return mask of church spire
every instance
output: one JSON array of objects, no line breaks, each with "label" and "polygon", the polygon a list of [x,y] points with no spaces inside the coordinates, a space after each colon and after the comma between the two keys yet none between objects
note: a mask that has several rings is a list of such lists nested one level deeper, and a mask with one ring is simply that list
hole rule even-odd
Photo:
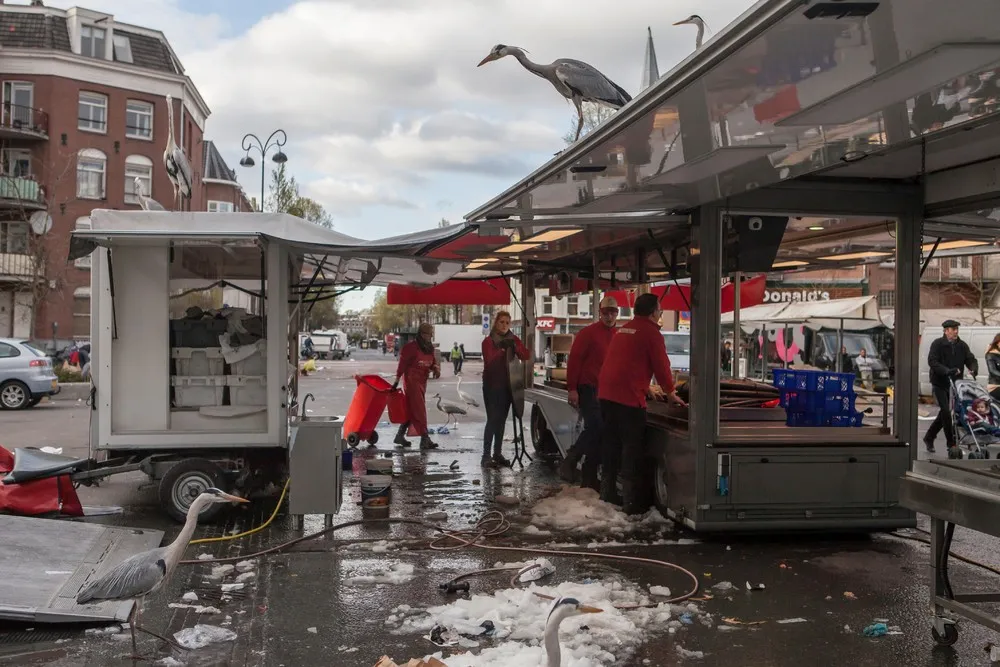
[{"label": "church spire", "polygon": [[651,28],[647,27],[648,34],[644,60],[644,65],[640,87],[640,91],[646,89],[660,77],[659,73],[653,40],[651,32]]}]

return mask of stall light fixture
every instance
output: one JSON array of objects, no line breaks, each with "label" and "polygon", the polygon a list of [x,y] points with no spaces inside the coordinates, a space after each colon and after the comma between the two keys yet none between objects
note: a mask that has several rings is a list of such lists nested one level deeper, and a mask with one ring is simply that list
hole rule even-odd
[{"label": "stall light fixture", "polygon": [[477,261],[473,262],[467,265],[467,270],[473,270],[478,269],[489,264],[495,260],[491,260],[489,261],[483,261],[485,262]]},{"label": "stall light fixture", "polygon": [[[958,249],[988,245],[990,244],[985,241],[961,240],[955,240],[939,243],[937,246],[937,251],[945,250]],[[935,248],[933,243],[927,243],[922,246],[923,251],[928,252]]]},{"label": "stall light fixture", "polygon": [[498,249],[493,252],[501,253],[514,253],[521,252],[535,248],[543,244],[542,243],[536,242],[520,242],[514,243]]},{"label": "stall light fixture", "polygon": [[543,243],[557,241],[584,231],[579,228],[566,228],[564,229],[552,229],[541,232],[524,240],[525,242],[536,243]]},{"label": "stall light fixture", "polygon": [[799,260],[790,260],[772,264],[772,268],[789,268],[794,267],[807,266],[808,262],[803,261]]},{"label": "stall light fixture", "polygon": [[825,261],[838,261],[884,257],[891,256],[892,253],[871,251],[863,251],[859,252],[821,257],[817,258]]},{"label": "stall light fixture", "polygon": [[966,43],[944,43],[868,78],[796,113],[776,122],[774,126],[807,127],[845,125],[862,118],[866,118],[894,104],[903,102],[973,72],[979,71],[1000,60],[1000,42],[970,42]]},{"label": "stall light fixture", "polygon": [[809,226],[808,229],[810,231],[823,231],[825,228],[819,225]]}]

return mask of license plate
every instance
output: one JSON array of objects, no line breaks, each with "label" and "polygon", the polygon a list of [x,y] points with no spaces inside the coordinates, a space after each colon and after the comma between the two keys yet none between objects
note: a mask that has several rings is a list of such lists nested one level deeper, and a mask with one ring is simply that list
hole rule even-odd
[{"label": "license plate", "polygon": [[51,383],[51,389],[53,390],[57,389],[58,384],[58,380],[52,380]]}]

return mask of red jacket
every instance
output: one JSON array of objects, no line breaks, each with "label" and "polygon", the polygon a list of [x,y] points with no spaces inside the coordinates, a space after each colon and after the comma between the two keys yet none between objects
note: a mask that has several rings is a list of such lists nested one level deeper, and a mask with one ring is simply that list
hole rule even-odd
[{"label": "red jacket", "polygon": [[[500,386],[509,387],[506,351],[493,342],[492,335],[488,335],[482,341],[482,353],[484,366],[483,377],[483,386]],[[518,337],[509,331],[506,337],[514,341],[514,349],[516,356],[526,361],[531,358],[531,354]]]},{"label": "red jacket", "polygon": [[658,326],[646,317],[636,317],[618,329],[611,342],[599,376],[598,398],[634,407],[646,408],[646,393],[650,384],[650,378],[654,377],[662,389],[669,393],[675,389],[664,340]]},{"label": "red jacket", "polygon": [[597,387],[600,372],[608,351],[609,346],[616,330],[614,326],[610,327],[599,321],[585,327],[575,336],[570,353],[567,366],[567,390],[576,391],[579,385]]}]

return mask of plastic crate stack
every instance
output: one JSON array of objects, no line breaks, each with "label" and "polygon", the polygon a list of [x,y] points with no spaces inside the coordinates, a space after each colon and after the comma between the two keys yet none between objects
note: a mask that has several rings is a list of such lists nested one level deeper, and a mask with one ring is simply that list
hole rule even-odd
[{"label": "plastic crate stack", "polygon": [[186,318],[171,321],[171,356],[174,363],[174,374],[170,377],[173,390],[173,406],[177,408],[196,408],[222,405],[226,384],[224,372],[224,361],[218,337],[226,332],[227,323],[223,320],[212,318]]},{"label": "plastic crate stack", "polygon": [[786,411],[786,425],[796,427],[859,427],[863,425],[862,414],[855,409],[856,395],[854,389],[855,375],[850,373],[834,373],[823,371],[774,369],[773,374],[773,383],[780,393],[780,404]]}]

